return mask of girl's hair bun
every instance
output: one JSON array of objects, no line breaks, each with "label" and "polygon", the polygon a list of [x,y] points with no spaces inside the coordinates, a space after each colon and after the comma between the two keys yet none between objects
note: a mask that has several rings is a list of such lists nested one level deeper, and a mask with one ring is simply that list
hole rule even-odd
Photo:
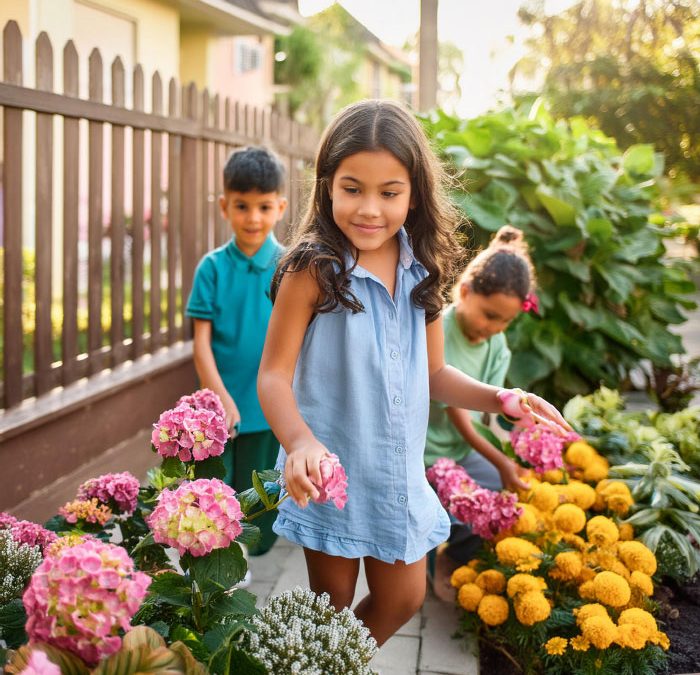
[{"label": "girl's hair bun", "polygon": [[505,225],[499,229],[493,239],[493,243],[500,244],[510,244],[514,243],[517,244],[523,241],[523,232],[520,230],[510,225]]}]

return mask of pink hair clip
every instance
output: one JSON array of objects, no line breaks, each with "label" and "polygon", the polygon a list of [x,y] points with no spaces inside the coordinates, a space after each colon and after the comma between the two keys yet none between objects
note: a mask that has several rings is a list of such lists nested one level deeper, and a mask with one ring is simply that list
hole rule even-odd
[{"label": "pink hair clip", "polygon": [[522,304],[521,308],[523,312],[528,312],[532,311],[539,316],[539,301],[537,295],[533,292],[529,292]]}]

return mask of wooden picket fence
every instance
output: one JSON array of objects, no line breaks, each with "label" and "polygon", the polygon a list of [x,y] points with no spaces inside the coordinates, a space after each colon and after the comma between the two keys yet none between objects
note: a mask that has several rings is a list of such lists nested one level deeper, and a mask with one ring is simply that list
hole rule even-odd
[{"label": "wooden picket fence", "polygon": [[[89,55],[89,99],[79,98],[79,58],[72,40],[63,49],[63,92],[54,91],[53,47],[45,32],[35,41],[36,81],[33,88],[23,82],[22,39],[17,23],[11,20],[3,31],[4,71],[0,89],[2,113],[3,282],[1,408],[11,409],[29,397],[38,396],[191,338],[191,327],[182,314],[198,258],[207,250],[226,241],[231,233],[216,204],[223,164],[230,150],[246,144],[264,144],[276,150],[288,167],[291,220],[299,213],[304,170],[312,159],[317,139],[316,132],[270,111],[231,101],[170,80],[166,93],[159,73],[151,77],[151,111],[144,110],[145,78],[140,64],[133,69],[133,104],[125,108],[125,70],[119,57],[111,65],[111,100],[105,103],[102,59],[97,49]],[[29,297],[23,253],[23,163],[35,161],[34,297]],[[62,184],[62,223],[53,222],[54,181]],[[62,175],[54,176],[55,129],[62,135]],[[26,134],[35,134],[36,157],[27,158],[23,143]],[[79,199],[85,193],[87,201],[86,229],[80,227]],[[62,235],[62,260],[56,260],[54,241],[58,227]],[[54,289],[57,263],[62,271],[62,289]],[[33,331],[28,329],[26,312],[34,303]],[[25,110],[35,112],[35,126],[26,123]],[[79,327],[80,309],[87,314],[87,327]],[[79,284],[80,269],[86,269],[87,283]],[[131,305],[130,317],[125,320],[125,300]],[[104,144],[105,129],[111,131],[111,142]],[[111,213],[104,217],[104,204],[111,204]],[[87,125],[87,143],[80,127]],[[87,259],[80,260],[82,250],[87,249]]]}]

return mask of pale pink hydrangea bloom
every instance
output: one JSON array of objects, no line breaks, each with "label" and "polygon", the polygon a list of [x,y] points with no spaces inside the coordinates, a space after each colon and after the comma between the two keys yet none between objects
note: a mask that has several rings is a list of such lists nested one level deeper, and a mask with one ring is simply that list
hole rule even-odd
[{"label": "pale pink hydrangea bloom", "polygon": [[568,444],[579,438],[578,434],[570,433],[564,435],[554,432],[540,425],[523,428],[515,428],[511,433],[511,443],[516,454],[531,465],[536,472],[541,473],[552,470],[564,467],[563,452]]},{"label": "pale pink hydrangea bloom", "polygon": [[78,489],[77,497],[81,500],[88,500],[94,497],[101,502],[110,506],[115,506],[117,511],[130,516],[134,511],[137,505],[138,494],[140,485],[138,479],[128,472],[106,474],[90,479],[82,484]]},{"label": "pale pink hydrangea bloom", "polygon": [[151,581],[148,575],[134,570],[134,564],[124,549],[118,546],[97,541],[87,541],[76,546],[62,549],[56,555],[45,558],[33,575],[22,599],[27,615],[26,630],[31,641],[48,643],[60,648],[69,650],[91,665],[119,650],[121,643],[120,632],[128,630],[133,616],[139,608]]},{"label": "pale pink hydrangea bloom", "polygon": [[105,504],[99,502],[97,498],[94,497],[90,499],[77,499],[67,503],[59,509],[59,514],[64,517],[67,522],[73,524],[77,523],[80,519],[88,523],[104,525],[112,518],[113,514],[110,508]]},{"label": "pale pink hydrangea bloom", "polygon": [[193,394],[183,396],[176,402],[176,407],[185,404],[196,409],[202,408],[211,411],[224,418],[226,415],[225,410],[219,396],[212,390],[206,388],[195,391]]},{"label": "pale pink hydrangea bloom", "polygon": [[517,497],[514,493],[492,491],[478,486],[464,468],[451,459],[441,457],[426,472],[427,479],[435,488],[441,502],[457,520],[470,525],[475,534],[490,540],[501,531],[510,528],[520,516],[521,509],[516,506]]},{"label": "pale pink hydrangea bloom", "polygon": [[320,463],[321,485],[317,485],[319,492],[319,497],[314,501],[318,503],[324,503],[328,501],[333,501],[336,507],[342,510],[347,502],[347,491],[348,483],[346,473],[337,455],[330,453],[324,456]]},{"label": "pale pink hydrangea bloom", "polygon": [[228,547],[242,532],[240,521],[243,515],[240,505],[236,498],[234,490],[218,479],[200,479],[184,483],[175,490],[164,489],[158,499],[158,504],[152,513],[146,520],[153,533],[155,542],[175,547],[181,555],[187,552],[196,557],[205,555],[216,549]]},{"label": "pale pink hydrangea bloom", "polygon": [[41,550],[43,554],[47,546],[57,539],[57,535],[38,524],[30,521],[20,520],[3,511],[0,515],[0,530],[9,530],[13,540],[20,544],[26,544],[32,546],[38,546]]},{"label": "pale pink hydrangea bloom", "polygon": [[203,460],[211,456],[222,455],[228,436],[225,419],[211,410],[203,408],[196,409],[185,403],[162,413],[157,423],[154,424],[151,440],[158,453],[164,457],[177,457],[182,461]]},{"label": "pale pink hydrangea bloom", "polygon": [[49,660],[45,652],[39,649],[34,649],[31,653],[26,668],[20,671],[20,675],[61,675],[60,667]]}]

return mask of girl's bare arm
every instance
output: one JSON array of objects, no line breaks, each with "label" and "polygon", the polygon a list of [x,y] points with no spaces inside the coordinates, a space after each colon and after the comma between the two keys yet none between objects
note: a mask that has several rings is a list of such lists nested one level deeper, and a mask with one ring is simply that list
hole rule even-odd
[{"label": "girl's bare arm", "polygon": [[311,481],[321,484],[319,468],[320,460],[328,451],[315,437],[299,412],[292,388],[293,377],[306,330],[313,315],[313,309],[318,293],[317,283],[308,270],[297,272],[289,272],[284,275],[274,305],[269,324],[258,376],[258,395],[263,412],[275,435],[287,452],[285,471],[288,492],[297,504],[305,506],[308,495],[316,499],[318,491]]}]

